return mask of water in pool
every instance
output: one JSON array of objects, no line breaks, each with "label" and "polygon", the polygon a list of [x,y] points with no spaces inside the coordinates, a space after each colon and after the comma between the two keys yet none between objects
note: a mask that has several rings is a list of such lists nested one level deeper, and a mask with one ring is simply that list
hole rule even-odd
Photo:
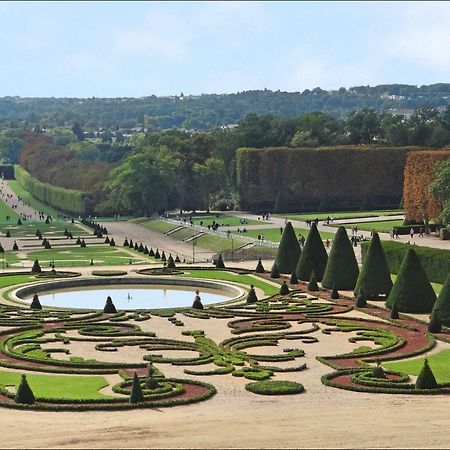
[{"label": "water in pool", "polygon": [[[82,288],[61,290],[57,290],[47,293],[44,292],[39,295],[40,304],[48,306],[87,309],[103,309],[107,297],[110,295],[117,310],[132,309],[141,309],[187,307],[191,307],[195,297],[195,287],[189,288],[184,286],[179,289],[172,285],[170,289],[160,286],[150,286],[146,288],[110,286],[106,288]],[[226,292],[204,288],[200,290],[200,294],[201,300],[204,305],[221,302],[228,300],[231,297]],[[24,300],[31,303],[32,295]]]}]

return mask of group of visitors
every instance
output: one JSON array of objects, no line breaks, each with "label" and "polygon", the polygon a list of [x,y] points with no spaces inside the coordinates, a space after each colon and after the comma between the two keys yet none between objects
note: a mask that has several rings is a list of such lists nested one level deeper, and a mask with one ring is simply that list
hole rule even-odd
[{"label": "group of visitors", "polygon": [[[262,218],[263,222],[265,220],[268,220],[266,221],[270,220],[270,213],[264,213],[262,214]],[[258,216],[258,220],[261,220],[260,216],[259,218]]]},{"label": "group of visitors", "polygon": [[317,218],[314,219],[306,219],[306,221],[305,221],[308,227],[311,227],[312,223],[315,223],[317,226],[319,222],[319,219]]}]

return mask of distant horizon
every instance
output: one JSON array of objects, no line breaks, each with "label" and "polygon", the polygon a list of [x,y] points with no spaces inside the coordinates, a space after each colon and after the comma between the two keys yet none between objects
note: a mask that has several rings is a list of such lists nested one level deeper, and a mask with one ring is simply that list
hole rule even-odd
[{"label": "distant horizon", "polygon": [[185,97],[215,96],[236,95],[247,92],[265,92],[263,91],[277,92],[291,94],[301,94],[305,91],[311,91],[318,88],[329,93],[338,91],[339,89],[344,88],[348,91],[355,88],[364,87],[375,88],[381,86],[407,86],[420,88],[432,86],[438,84],[446,84],[450,85],[450,82],[438,81],[439,82],[428,84],[393,83],[385,83],[370,85],[356,85],[348,87],[342,86],[335,89],[324,89],[320,86],[315,86],[310,88],[306,88],[301,91],[288,91],[280,89],[269,89],[265,88],[259,89],[249,89],[241,91],[229,92],[213,92],[191,93],[180,92],[171,94],[164,95],[150,94],[138,96],[128,96],[106,97],[97,96],[83,97],[53,96],[32,96],[10,95],[1,95],[0,98],[4,98],[39,99],[39,98],[46,99],[52,98],[59,99],[80,99],[84,100],[97,99],[121,99],[128,98],[132,99],[147,98],[154,96],[158,98],[166,98],[181,97],[181,93]]},{"label": "distant horizon", "polygon": [[28,98],[135,98],[153,96],[164,97],[183,94],[196,96],[205,93],[235,93],[252,90],[299,92],[317,87],[329,91],[345,87],[388,84],[430,85],[448,77],[450,70],[450,54],[447,47],[450,40],[450,3],[417,1],[377,2],[310,1],[306,2],[246,1],[152,1],[148,2],[98,1],[87,2],[38,1],[34,2],[0,2],[0,48],[4,61],[0,75],[0,96]]}]

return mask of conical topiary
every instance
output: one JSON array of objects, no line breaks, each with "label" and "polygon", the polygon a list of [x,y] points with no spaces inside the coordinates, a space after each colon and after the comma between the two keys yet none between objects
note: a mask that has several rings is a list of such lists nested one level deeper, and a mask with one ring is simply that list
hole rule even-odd
[{"label": "conical topiary", "polygon": [[[78,237],[75,244],[77,245],[81,245],[81,241],[80,237]],[[47,240],[45,238],[43,242]]]},{"label": "conical topiary", "polygon": [[2,245],[0,243],[0,253],[4,253],[5,251]]},{"label": "conical topiary", "polygon": [[353,290],[355,287],[359,273],[358,265],[352,245],[348,237],[345,227],[340,226],[336,233],[328,260],[325,272],[322,281],[322,286],[328,289],[332,288],[334,283],[336,289],[343,290]]},{"label": "conical topiary", "polygon": [[386,307],[391,308],[394,302],[399,312],[420,313],[426,313],[431,311],[436,300],[436,295],[422,267],[415,251],[411,248],[409,248],[401,265],[395,282],[386,302]]},{"label": "conical topiary", "polygon": [[390,318],[394,320],[398,320],[399,319],[399,315],[398,310],[395,303],[392,306],[390,313]]},{"label": "conical topiary", "polygon": [[84,248],[86,247],[86,243],[84,237],[81,241],[80,247]]},{"label": "conical topiary", "polygon": [[295,270],[298,279],[306,281],[310,279],[312,271],[314,270],[316,280],[321,281],[327,264],[328,256],[317,228],[316,224],[313,222],[310,229]]},{"label": "conical topiary", "polygon": [[103,312],[106,313],[110,314],[117,313],[117,311],[111,297],[109,296],[108,295],[106,302]]},{"label": "conical topiary", "polygon": [[104,243],[106,244],[110,244],[110,240],[109,236],[106,236]]},{"label": "conical topiary", "polygon": [[310,279],[308,284],[307,287],[308,290],[313,292],[315,291],[319,291],[319,287],[316,278],[314,269],[311,273]]},{"label": "conical topiary", "polygon": [[296,266],[299,260],[301,254],[301,250],[293,228],[291,222],[287,222],[286,226],[284,228],[283,232],[277,252],[276,259],[277,266],[280,273],[292,273],[292,271]]},{"label": "conical topiary", "polygon": [[156,259],[160,259],[161,258],[158,248],[154,254],[154,258]]},{"label": "conical topiary", "polygon": [[24,404],[32,404],[35,402],[35,398],[33,393],[27,381],[26,376],[27,375],[22,375],[21,381],[17,389],[17,391],[14,399],[15,403]]},{"label": "conical topiary", "polygon": [[338,290],[337,291],[336,286],[334,282],[333,285],[333,286],[331,294],[331,299],[338,299],[340,298]]},{"label": "conical topiary", "polygon": [[38,260],[35,260],[33,266],[31,270],[31,273],[41,273],[42,271],[41,267]]},{"label": "conical topiary", "polygon": [[374,233],[367,250],[354,292],[356,297],[361,286],[366,294],[369,298],[376,297],[380,295],[384,295],[388,296],[392,288],[392,282],[390,272],[384,252],[378,233]]},{"label": "conical topiary", "polygon": [[196,295],[193,303],[192,308],[196,309],[200,309],[203,310],[204,308],[199,295],[199,290],[196,290]]},{"label": "conical topiary", "polygon": [[134,244],[132,239],[130,239],[129,244],[130,249],[134,248]]},{"label": "conical topiary", "polygon": [[36,292],[33,297],[32,301],[30,305],[30,309],[37,310],[42,310],[42,307],[40,303],[39,298]]},{"label": "conical topiary", "polygon": [[280,295],[288,295],[290,292],[289,288],[286,282],[287,281],[283,281],[283,283],[280,288]]},{"label": "conical topiary", "polygon": [[175,263],[181,263],[181,261],[178,255],[177,256],[176,254]]},{"label": "conical topiary", "polygon": [[258,300],[255,290],[253,285],[251,285],[247,298],[246,303],[249,304],[253,304],[257,302]]},{"label": "conical topiary", "polygon": [[5,237],[10,238],[11,236],[10,230],[8,229],[7,228],[5,235]]},{"label": "conical topiary", "polygon": [[172,256],[173,255],[169,255],[169,257],[167,261],[167,268],[171,269],[175,269],[176,267],[175,262]]},{"label": "conical topiary", "polygon": [[152,363],[150,363],[148,369],[148,376],[146,379],[145,383],[145,387],[150,390],[158,389],[160,386],[158,382],[154,377],[154,368]]},{"label": "conical topiary", "polygon": [[149,256],[154,257],[155,255],[155,253],[152,248],[151,248],[149,252]]},{"label": "conical topiary", "polygon": [[115,246],[116,245],[114,239],[115,238],[111,238],[110,242],[110,246]]},{"label": "conical topiary", "polygon": [[271,269],[270,277],[273,278],[280,278],[280,273],[278,269],[278,267],[276,261],[274,261],[274,262]]},{"label": "conical topiary", "polygon": [[255,269],[255,272],[258,273],[264,273],[265,271],[265,270],[261,261],[261,258],[259,258],[257,265]]},{"label": "conical topiary", "polygon": [[221,252],[218,256],[215,267],[218,268],[222,269],[225,268],[224,262],[223,259]]},{"label": "conical topiary", "polygon": [[439,308],[439,317],[443,325],[450,326],[450,271],[447,276],[441,291],[438,296],[432,311]]},{"label": "conical topiary", "polygon": [[167,259],[164,251],[162,251],[161,258],[162,261],[166,261]]},{"label": "conical topiary", "polygon": [[135,251],[138,251],[139,249],[139,247],[137,243],[135,243],[134,248]]},{"label": "conical topiary", "polygon": [[148,247],[146,246],[144,246],[143,254],[148,255],[149,253]]},{"label": "conical topiary", "polygon": [[438,308],[433,308],[431,315],[430,320],[427,327],[429,332],[434,333],[441,333],[442,331],[442,323],[440,317],[440,312]]},{"label": "conical topiary", "polygon": [[13,248],[12,247],[13,251],[18,251],[19,249],[16,241],[14,241]]},{"label": "conical topiary", "polygon": [[38,229],[37,228],[35,235],[37,237],[39,237],[41,234],[40,230]]},{"label": "conical topiary", "polygon": [[363,292],[364,291],[360,289],[360,290],[356,299],[355,306],[358,308],[363,308],[367,307],[367,303],[366,298]]},{"label": "conical topiary", "polygon": [[427,359],[425,359],[424,364],[417,378],[415,385],[415,389],[436,389],[438,386],[436,379],[429,364]]},{"label": "conical topiary", "polygon": [[132,404],[142,403],[144,401],[144,397],[140,383],[140,381],[138,377],[136,371],[134,374],[131,391],[129,402]]},{"label": "conical topiary", "polygon": [[19,218],[17,222],[18,227],[19,226],[23,224],[20,218]]},{"label": "conical topiary", "polygon": [[44,246],[45,249],[50,249],[52,248],[50,242],[47,240],[46,239]]},{"label": "conical topiary", "polygon": [[125,238],[123,245],[124,247],[128,247],[129,246],[129,242],[127,238]]},{"label": "conical topiary", "polygon": [[298,280],[295,272],[295,269],[294,269],[291,275],[290,279],[290,283],[291,285],[296,284],[298,284]]}]

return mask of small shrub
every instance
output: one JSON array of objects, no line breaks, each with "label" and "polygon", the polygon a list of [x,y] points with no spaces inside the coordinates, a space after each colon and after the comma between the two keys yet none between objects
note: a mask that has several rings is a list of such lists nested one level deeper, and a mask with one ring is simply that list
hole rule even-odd
[{"label": "small shrub", "polygon": [[274,261],[274,262],[271,269],[270,277],[275,279],[276,278],[280,278],[280,273],[278,269],[278,267],[276,261]]},{"label": "small shrub", "polygon": [[316,279],[315,272],[316,271],[312,270],[309,282],[307,286],[307,288],[308,290],[313,292],[315,291],[319,291],[319,287]]},{"label": "small shrub", "polygon": [[288,295],[290,291],[288,286],[286,282],[287,281],[283,281],[283,283],[280,288],[280,295]]},{"label": "small shrub", "polygon": [[261,258],[259,258],[257,265],[255,269],[255,272],[258,273],[264,273],[265,271],[265,270],[261,261]]},{"label": "small shrub", "polygon": [[203,310],[204,308],[199,295],[199,290],[196,290],[196,294],[192,307],[194,309],[198,309]]},{"label": "small shrub", "polygon": [[175,262],[172,256],[173,255],[169,255],[169,257],[167,261],[167,268],[170,269],[175,269],[176,267]]},{"label": "small shrub", "polygon": [[143,403],[144,401],[144,397],[140,383],[140,381],[138,377],[136,371],[134,374],[131,391],[129,402],[132,404]]},{"label": "small shrub", "polygon": [[27,404],[29,405],[34,404],[35,400],[35,399],[34,395],[27,381],[26,376],[27,375],[22,375],[22,378],[18,388],[14,399],[15,403],[23,404]]},{"label": "small shrub", "polygon": [[41,267],[38,260],[35,260],[32,268],[31,271],[32,274],[37,273],[41,273],[42,271]]},{"label": "small shrub", "polygon": [[111,297],[109,296],[108,295],[105,306],[103,311],[104,313],[113,314],[117,313],[117,311]]},{"label": "small shrub", "polygon": [[415,388],[418,389],[437,389],[438,385],[432,370],[428,364],[428,359],[424,359],[424,364],[420,372],[416,381]]},{"label": "small shrub", "polygon": [[302,384],[290,381],[285,381],[265,380],[252,383],[248,383],[245,387],[248,391],[256,394],[265,395],[289,395],[302,393],[304,391],[304,387]]},{"label": "small shrub", "polygon": [[19,249],[19,248],[16,241],[14,241],[13,248],[14,251],[18,251]]},{"label": "small shrub", "polygon": [[253,304],[257,302],[258,300],[255,290],[253,285],[251,285],[247,298],[246,303],[249,304]]},{"label": "small shrub", "polygon": [[225,267],[223,259],[221,252],[218,256],[215,266],[217,268],[224,269]]},{"label": "small shrub", "polygon": [[35,293],[33,297],[32,301],[30,305],[30,309],[37,310],[41,310],[42,308],[42,307],[39,300],[37,293]]}]

